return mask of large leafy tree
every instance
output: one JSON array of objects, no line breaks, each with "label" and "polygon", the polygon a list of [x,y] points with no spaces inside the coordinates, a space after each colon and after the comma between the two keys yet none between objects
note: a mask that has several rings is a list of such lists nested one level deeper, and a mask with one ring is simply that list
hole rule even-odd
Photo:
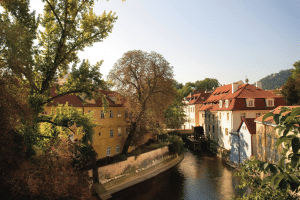
[{"label": "large leafy tree", "polygon": [[[275,128],[279,130],[280,136],[276,142],[276,146],[282,145],[283,151],[281,152],[282,156],[278,164],[274,164],[253,159],[243,164],[242,165],[242,169],[238,174],[241,178],[241,187],[252,186],[252,193],[248,195],[244,195],[243,199],[297,199],[299,197],[292,195],[299,192],[300,186],[300,170],[299,172],[300,164],[300,156],[299,152],[300,148],[300,140],[299,136],[300,128],[300,106],[291,110],[289,107],[283,107],[279,114],[268,113],[263,117],[263,121],[271,115],[277,125]],[[266,176],[262,179],[262,175]]]},{"label": "large leafy tree", "polygon": [[[86,47],[90,47],[96,42],[101,42],[113,28],[113,24],[117,18],[114,13],[104,13],[98,16],[93,11],[94,1],[77,0],[75,1],[63,0],[59,1],[55,0],[42,0],[45,4],[43,14],[37,17],[34,12],[30,12],[29,7],[29,0],[12,0],[10,1],[0,1],[0,5],[4,8],[4,12],[0,14],[0,24],[1,28],[0,37],[0,61],[3,67],[3,70],[15,76],[20,82],[25,83],[28,87],[29,94],[27,99],[33,111],[34,121],[32,128],[27,128],[25,138],[29,142],[37,141],[44,135],[40,134],[38,123],[43,122],[48,122],[54,125],[58,125],[67,127],[74,124],[70,124],[65,121],[53,123],[50,118],[41,117],[40,115],[45,105],[51,102],[56,98],[67,94],[80,93],[84,93],[87,98],[98,97],[98,89],[106,87],[99,71],[100,62],[93,66],[87,61],[83,60],[81,64],[77,54]],[[60,87],[56,87],[56,96],[50,96],[50,89],[56,85],[58,79],[66,75],[68,73],[68,78],[65,84]]]},{"label": "large leafy tree", "polygon": [[173,72],[172,68],[169,64],[163,57],[163,56],[155,52],[148,53],[138,50],[126,52],[116,63],[110,72],[108,78],[112,80],[119,92],[124,96],[126,100],[125,104],[128,123],[129,121],[128,135],[124,145],[122,153],[127,153],[129,147],[132,141],[143,127],[151,127],[155,124],[160,125],[164,125],[164,112],[171,103],[172,103],[175,93],[174,87],[172,86],[173,82]]},{"label": "large leafy tree", "polygon": [[[2,125],[5,129],[1,134],[1,139],[5,139],[8,143],[1,150],[1,154],[13,155],[17,158],[32,158],[29,160],[19,160],[20,169],[15,171],[20,173],[13,182],[9,184],[11,171],[4,167],[15,161],[6,156],[2,158],[0,167],[2,179],[8,181],[6,185],[22,188],[20,182],[25,181],[25,186],[35,180],[42,181],[48,177],[47,170],[57,174],[61,173],[79,180],[84,180],[84,176],[77,176],[75,172],[66,169],[73,164],[62,156],[49,153],[49,147],[61,152],[63,147],[56,145],[56,141],[60,142],[67,137],[69,132],[77,126],[77,131],[84,134],[83,141],[87,146],[92,138],[94,124],[92,122],[90,116],[66,106],[49,116],[40,115],[45,106],[56,98],[69,94],[80,94],[88,98],[96,98],[100,96],[97,89],[106,87],[99,71],[101,61],[92,66],[87,60],[80,61],[77,54],[86,47],[90,47],[96,42],[101,42],[112,31],[113,25],[117,18],[114,13],[104,13],[100,15],[96,15],[93,10],[94,0],[76,0],[44,0],[44,12],[39,16],[29,10],[30,0],[0,0],[0,5],[4,10],[0,15],[0,79],[1,85],[12,87],[3,91],[0,103]],[[46,186],[34,185],[26,190],[28,195],[32,197],[28,192],[37,189],[34,194],[43,196]],[[58,187],[55,191],[44,199],[66,198],[67,192],[60,195]],[[58,79],[68,74],[68,78],[63,86],[57,87]],[[72,183],[61,182],[61,187],[72,188]],[[32,168],[31,164],[37,165],[32,172],[24,170],[24,167]],[[54,179],[47,182],[50,189],[56,183]],[[83,190],[78,189],[78,198],[84,197]],[[21,179],[24,174],[27,178],[32,174],[39,174],[38,176],[32,175],[33,179]],[[56,87],[55,96],[51,96],[49,91]],[[36,155],[37,149],[41,150],[41,146],[43,152]],[[1,186],[1,193],[5,191]],[[42,167],[43,162],[48,164]],[[46,175],[39,179],[40,175]],[[17,189],[17,193],[23,193]]]}]

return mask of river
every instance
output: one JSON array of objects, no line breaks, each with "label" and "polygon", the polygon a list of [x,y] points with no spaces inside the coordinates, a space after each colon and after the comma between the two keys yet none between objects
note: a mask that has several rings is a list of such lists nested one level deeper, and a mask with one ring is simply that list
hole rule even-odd
[{"label": "river", "polygon": [[172,200],[211,200],[209,199],[216,200],[228,200],[235,196],[241,196],[249,190],[245,189],[234,189],[239,183],[239,178],[234,176],[234,172],[237,172],[229,166],[223,161],[209,152],[202,151],[197,153],[187,150],[184,154],[184,160],[176,166],[148,180],[121,191],[112,195],[114,200]]}]

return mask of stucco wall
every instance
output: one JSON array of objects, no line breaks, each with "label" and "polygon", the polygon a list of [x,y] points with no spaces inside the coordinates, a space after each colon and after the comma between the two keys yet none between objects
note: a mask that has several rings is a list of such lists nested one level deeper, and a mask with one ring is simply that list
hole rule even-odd
[{"label": "stucco wall", "polygon": [[166,159],[170,157],[168,148],[167,146],[150,152],[145,153],[135,157],[135,156],[130,157],[125,161],[120,162],[112,164],[98,168],[99,180],[101,183],[105,183],[112,179],[113,178],[117,177],[121,177],[129,173],[134,173],[136,172],[152,166],[161,162]]}]

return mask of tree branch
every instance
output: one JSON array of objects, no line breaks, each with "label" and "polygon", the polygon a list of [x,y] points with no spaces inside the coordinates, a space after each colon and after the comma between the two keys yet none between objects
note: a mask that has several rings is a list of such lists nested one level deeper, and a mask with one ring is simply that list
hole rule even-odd
[{"label": "tree branch", "polygon": [[50,7],[58,22],[62,30],[63,30],[63,27],[59,18],[54,9],[48,0],[46,0],[46,1]]},{"label": "tree branch", "polygon": [[66,126],[60,125],[52,121],[48,120],[39,120],[39,122],[44,122],[53,124],[53,125],[67,128],[72,132],[75,134],[75,133],[70,127]]}]

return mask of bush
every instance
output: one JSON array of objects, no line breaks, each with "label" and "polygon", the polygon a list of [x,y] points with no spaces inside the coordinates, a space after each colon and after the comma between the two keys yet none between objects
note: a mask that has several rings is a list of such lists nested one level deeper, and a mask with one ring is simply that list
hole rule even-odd
[{"label": "bush", "polygon": [[182,140],[179,136],[171,136],[169,139],[170,144],[168,145],[169,149],[169,150],[172,154],[176,154],[181,155],[183,153],[184,149],[184,142]]}]

